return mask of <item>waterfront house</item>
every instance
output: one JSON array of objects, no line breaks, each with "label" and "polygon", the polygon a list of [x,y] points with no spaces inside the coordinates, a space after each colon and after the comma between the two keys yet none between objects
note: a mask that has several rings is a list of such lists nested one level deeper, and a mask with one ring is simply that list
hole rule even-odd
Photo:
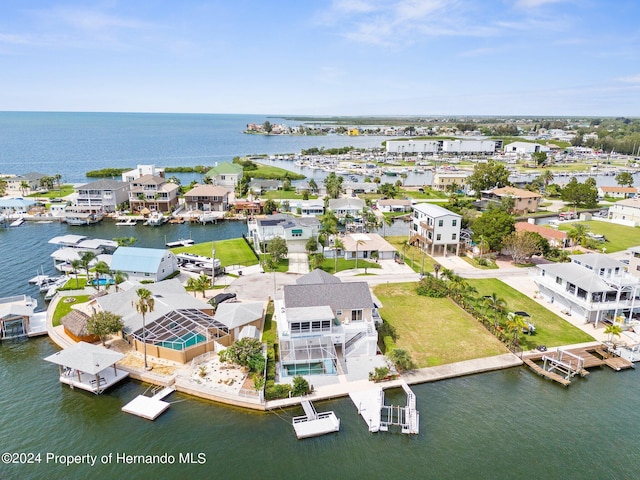
[{"label": "waterfront house", "polygon": [[75,198],[74,203],[75,207],[81,211],[89,213],[98,212],[104,212],[108,213],[117,211],[119,205],[123,204],[129,200],[129,183],[113,180],[103,179],[80,186],[75,189]]},{"label": "waterfront house", "polygon": [[355,219],[360,218],[363,210],[366,208],[366,204],[365,200],[355,197],[342,197],[344,198],[332,199],[329,200],[329,208],[339,219],[343,219],[346,216],[350,216]]},{"label": "waterfront house", "polygon": [[122,173],[122,182],[130,183],[139,178],[145,175],[150,175],[152,176],[165,178],[165,168],[158,168],[154,165],[137,165],[136,169],[130,170],[126,172]]},{"label": "waterfront house", "polygon": [[[371,182],[364,182],[344,181],[342,184],[342,188],[347,196],[354,194],[377,193],[378,188],[378,184]],[[321,193],[326,193],[326,188],[324,191],[321,187]]]},{"label": "waterfront house", "polygon": [[626,323],[640,319],[640,278],[629,273],[626,264],[602,254],[590,253],[570,256],[570,263],[544,264],[537,266],[533,274],[539,292],[546,301],[560,306],[566,315],[575,316],[587,323],[593,323],[596,328],[602,322],[612,323],[620,317],[624,317]]},{"label": "waterfront house", "polygon": [[[378,260],[394,259],[396,253],[396,249],[380,235],[372,233],[349,233],[340,238],[345,248],[341,252],[337,252],[338,254],[342,253],[343,258],[350,260],[357,258],[370,260],[380,259]],[[329,247],[325,249],[325,257],[332,257],[337,253],[334,249]]]},{"label": "waterfront house", "polygon": [[210,211],[219,211],[224,212],[229,210],[229,196],[230,192],[227,188],[215,185],[204,184],[206,185],[197,185],[193,188],[184,194],[184,204],[187,211],[199,210],[207,212]]},{"label": "waterfront house", "polygon": [[635,198],[638,193],[638,189],[634,187],[610,186],[598,186],[598,193],[599,197],[605,197],[620,198],[624,199],[629,198]]},{"label": "waterfront house", "polygon": [[[95,298],[89,302],[89,309],[94,311],[107,311],[121,316],[124,324],[123,336],[138,352],[144,352],[144,342],[149,356],[185,363],[197,356],[232,344],[227,327],[213,318],[213,307],[206,302],[188,293],[177,278],[157,283],[142,285],[129,281],[122,285],[123,289],[119,292]],[[151,292],[154,303],[154,310],[146,312],[144,334],[142,315],[136,310],[135,305],[138,300],[137,291],[141,287]]]},{"label": "waterfront house", "polygon": [[252,179],[249,184],[249,189],[254,192],[255,195],[262,195],[270,191],[276,191],[282,188],[282,183],[280,180],[262,179]]},{"label": "waterfront house", "polygon": [[527,222],[518,222],[514,224],[516,232],[527,231],[537,233],[549,242],[549,246],[557,248],[564,248],[571,246],[572,242],[568,237],[567,232],[558,230],[544,225],[538,225]]},{"label": "waterfront house", "polygon": [[261,332],[264,326],[265,306],[264,302],[223,302],[218,305],[213,318],[218,322],[226,327],[229,333],[231,343],[240,339],[240,334],[243,329],[248,326],[254,327],[257,331]]},{"label": "waterfront house", "polygon": [[485,204],[491,202],[501,205],[503,198],[513,198],[514,204],[511,213],[520,214],[532,213],[537,211],[542,198],[540,194],[526,190],[513,187],[503,187],[490,190],[481,191],[481,202]]},{"label": "waterfront house", "polygon": [[4,214],[10,217],[14,215],[24,215],[28,213],[37,203],[33,200],[21,198],[0,198],[0,214]]},{"label": "waterfront house", "polygon": [[619,201],[610,206],[608,214],[609,219],[613,222],[629,226],[640,226],[640,197],[636,197]]},{"label": "waterfront house", "polygon": [[298,200],[294,199],[289,201],[289,208],[291,212],[305,216],[321,216],[324,212],[324,201],[319,199],[309,200]]},{"label": "waterfront house", "polygon": [[178,262],[176,257],[171,251],[163,249],[158,249],[134,247],[121,247],[117,248],[113,254],[110,266],[113,271],[121,271],[128,275],[129,280],[150,281],[159,282],[172,274],[178,270]]},{"label": "waterfront house", "polygon": [[283,238],[286,241],[289,253],[301,253],[306,251],[306,242],[311,238],[317,239],[320,227],[320,222],[317,218],[312,216],[302,217],[297,217],[281,214],[271,215],[256,217],[248,221],[249,238],[252,239],[255,249],[259,251],[266,251],[267,243],[277,237]]},{"label": "waterfront house", "polygon": [[258,200],[239,200],[237,199],[232,202],[231,207],[233,211],[237,214],[243,214],[249,216],[253,215],[257,215],[261,213],[264,203]]},{"label": "waterfront house", "polygon": [[39,190],[41,188],[40,181],[47,175],[36,172],[30,172],[30,173],[15,175],[3,176],[2,178],[6,183],[5,193],[12,196],[19,195],[27,195]]},{"label": "waterfront house", "polygon": [[297,279],[296,284],[283,286],[283,298],[275,302],[275,314],[280,351],[280,374],[285,377],[303,374],[333,375],[337,373],[338,350],[344,359],[362,355],[374,356],[377,351],[377,334],[374,323],[381,321],[366,282],[350,282],[342,283],[340,279],[319,270],[314,271]]},{"label": "waterfront house", "polygon": [[168,182],[162,177],[151,175],[144,175],[131,182],[131,186],[129,192],[129,203],[132,210],[141,211],[146,207],[149,211],[166,212],[170,212],[177,206],[178,202],[179,186],[174,183]]},{"label": "waterfront house", "polygon": [[523,155],[529,155],[533,153],[544,152],[550,152],[550,148],[544,145],[537,143],[517,141],[504,145],[503,151],[507,154]]},{"label": "waterfront house", "polygon": [[438,252],[445,256],[451,250],[457,255],[459,254],[460,244],[460,233],[462,220],[461,216],[438,205],[429,203],[421,203],[413,206],[412,225],[412,229],[409,242],[421,249],[426,251],[432,256]]},{"label": "waterfront house", "polygon": [[243,174],[243,167],[237,163],[227,162],[223,162],[210,169],[205,175],[205,177],[211,179],[212,184],[234,189],[239,184]]},{"label": "waterfront house", "polygon": [[376,202],[377,208],[382,212],[388,213],[391,212],[397,213],[408,212],[412,211],[412,201],[405,199],[381,199]]},{"label": "waterfront house", "polygon": [[97,256],[89,265],[95,265],[99,260],[111,264],[111,255],[118,246],[117,241],[102,239],[95,239],[80,235],[69,234],[52,238],[48,243],[60,246],[59,248],[51,254],[56,270],[67,272],[72,271],[71,264],[72,260],[79,260],[85,252],[91,252]]}]

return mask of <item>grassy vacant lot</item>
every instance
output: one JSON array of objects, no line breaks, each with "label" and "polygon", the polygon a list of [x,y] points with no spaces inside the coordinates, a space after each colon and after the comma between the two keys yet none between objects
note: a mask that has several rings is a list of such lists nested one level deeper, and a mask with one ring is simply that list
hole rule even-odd
[{"label": "grassy vacant lot", "polygon": [[415,271],[419,273],[422,271],[423,259],[424,257],[424,272],[434,272],[434,266],[437,262],[431,257],[425,254],[419,249],[413,246],[404,246],[404,242],[407,241],[407,237],[403,236],[389,236],[384,238],[402,255],[404,251],[404,262]]},{"label": "grassy vacant lot", "polygon": [[277,179],[281,180],[287,177],[293,180],[300,180],[306,178],[304,175],[293,172],[288,170],[273,166],[257,163],[258,168],[255,170],[251,170],[244,172],[252,178],[271,179]]},{"label": "grassy vacant lot", "polygon": [[417,367],[422,368],[508,353],[506,346],[491,334],[477,321],[448,298],[438,299],[420,296],[415,293],[416,283],[382,284],[374,288],[374,293],[384,306],[380,311],[383,318],[395,327],[398,337],[396,342],[397,347],[408,351]]},{"label": "grassy vacant lot", "polygon": [[507,311],[524,311],[529,314],[536,328],[536,333],[532,335],[520,335],[520,344],[525,349],[534,348],[538,345],[545,345],[551,347],[593,341],[593,337],[572,325],[557,315],[498,279],[467,279],[466,281],[478,291],[478,296],[490,295],[495,292],[498,297],[504,299],[507,305]]},{"label": "grassy vacant lot", "polygon": [[570,231],[573,224],[580,223],[588,226],[589,232],[596,234],[600,234],[605,235],[607,241],[601,245],[606,248],[606,252],[609,253],[625,250],[630,247],[640,244],[640,227],[630,227],[602,221],[592,220],[588,221],[573,222],[560,225],[559,229],[563,231]]},{"label": "grassy vacant lot", "polygon": [[[296,194],[295,190],[290,190],[286,191],[282,190],[277,190],[273,191],[269,191],[260,196],[268,199],[272,199],[276,201],[283,200],[303,200],[303,194]],[[316,199],[319,197],[316,195],[309,195],[309,199]]]},{"label": "grassy vacant lot", "polygon": [[[58,303],[55,311],[52,318],[52,324],[54,327],[60,325],[61,319],[71,311],[71,307],[76,304],[84,303],[88,301],[90,297],[89,295],[78,295],[78,296],[62,298]],[[65,302],[65,299],[69,299],[72,298],[75,300],[72,302]]]},{"label": "grassy vacant lot", "polygon": [[244,239],[240,238],[238,239],[232,239],[213,242],[206,242],[197,244],[192,246],[175,248],[170,250],[175,254],[180,253],[190,253],[207,257],[211,257],[212,249],[212,245],[215,246],[215,257],[220,260],[222,267],[233,265],[242,265],[246,266],[258,264],[258,259]]},{"label": "grassy vacant lot", "polygon": [[58,189],[56,184],[50,191],[44,192],[36,192],[28,195],[28,197],[43,198],[48,198],[50,199],[62,197],[72,194],[74,191],[73,185],[69,184],[62,184]]}]

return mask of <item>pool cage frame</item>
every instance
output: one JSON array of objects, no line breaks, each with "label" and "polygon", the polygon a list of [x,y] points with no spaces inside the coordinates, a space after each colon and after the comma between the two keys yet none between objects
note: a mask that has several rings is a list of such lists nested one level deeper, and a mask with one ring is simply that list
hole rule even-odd
[{"label": "pool cage frame", "polygon": [[219,340],[229,335],[229,330],[226,326],[209,315],[197,309],[178,309],[168,313],[146,326],[144,338],[141,327],[130,335],[140,342],[145,342],[150,345],[181,351],[203,342],[189,343],[199,335],[205,338],[204,343],[213,340]]},{"label": "pool cage frame", "polygon": [[[280,354],[281,374],[284,376],[292,376],[298,374],[298,369],[304,374],[333,375],[337,374],[336,366],[337,360],[337,354],[333,343],[331,337],[314,337],[312,338],[298,338],[290,340],[284,340],[280,339]],[[313,370],[312,364],[323,364],[322,370]],[[331,362],[333,372],[329,373],[326,372],[326,365]]]}]

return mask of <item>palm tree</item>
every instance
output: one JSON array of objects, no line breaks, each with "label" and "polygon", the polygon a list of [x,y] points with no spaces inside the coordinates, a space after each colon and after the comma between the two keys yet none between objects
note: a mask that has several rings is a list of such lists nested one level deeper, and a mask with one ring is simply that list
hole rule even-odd
[{"label": "palm tree", "polygon": [[383,233],[383,237],[386,236],[386,226],[391,226],[393,223],[393,217],[383,215],[382,218]]},{"label": "palm tree", "polygon": [[188,290],[192,290],[193,292],[194,297],[196,297],[196,293],[198,289],[198,279],[194,277],[191,277],[187,280],[186,287]]},{"label": "palm tree", "polygon": [[76,288],[78,288],[78,270],[82,268],[84,266],[83,265],[80,259],[75,259],[71,261],[71,267],[75,275],[76,283]]},{"label": "palm tree", "polygon": [[318,186],[316,182],[313,178],[311,178],[308,183],[309,188],[314,194],[318,192]]},{"label": "palm tree", "polygon": [[578,223],[573,225],[571,229],[568,233],[568,238],[574,242],[574,246],[582,243],[586,237],[589,228],[587,225]]},{"label": "palm tree", "polygon": [[211,286],[211,282],[208,276],[204,274],[202,274],[198,277],[197,282],[197,289],[202,292],[202,296],[204,300],[206,298],[205,294],[207,289]]},{"label": "palm tree", "polygon": [[355,254],[356,252],[355,259],[355,268],[357,271],[358,267],[358,248],[359,246],[364,244],[365,243],[364,240],[357,240],[356,243],[356,249]]},{"label": "palm tree", "polygon": [[555,177],[551,170],[546,169],[540,176],[540,179],[544,182],[545,186],[545,188],[549,186],[549,184],[553,181]]},{"label": "palm tree", "polygon": [[151,369],[148,365],[147,361],[146,344],[147,341],[146,336],[146,326],[145,322],[147,313],[153,312],[155,303],[152,293],[148,289],[140,288],[135,291],[138,297],[138,301],[134,303],[137,312],[142,315],[142,332],[144,355],[144,367],[146,371]]},{"label": "palm tree", "polygon": [[513,333],[512,346],[516,346],[518,342],[518,337],[520,332],[528,326],[522,317],[523,316],[518,315],[513,312],[509,312],[507,316],[507,320],[506,324],[507,330]]},{"label": "palm tree", "polygon": [[334,274],[337,273],[338,253],[339,250],[344,250],[345,247],[343,243],[340,239],[335,239],[333,246],[334,250]]},{"label": "palm tree", "polygon": [[95,253],[91,251],[86,251],[81,254],[80,259],[81,264],[86,273],[87,282],[89,282],[90,276],[89,269],[90,271],[90,265],[92,261],[96,259],[96,257],[97,257]]},{"label": "palm tree", "polygon": [[618,336],[622,333],[622,329],[621,326],[616,323],[615,323],[607,325],[604,331],[604,333],[609,335],[609,337],[608,341],[611,342],[614,336]]},{"label": "palm tree", "polygon": [[105,275],[109,274],[110,270],[109,266],[106,262],[102,261],[98,261],[94,267],[95,275],[95,285],[94,285],[99,292],[100,288],[100,284],[99,280],[101,275]]},{"label": "palm tree", "polygon": [[129,276],[126,272],[123,272],[119,270],[115,271],[112,271],[111,274],[114,281],[115,288],[116,292],[118,292],[118,288],[119,284],[120,284],[127,280]]},{"label": "palm tree", "polygon": [[494,292],[489,296],[485,297],[485,304],[494,310],[494,327],[497,328],[499,323],[498,320],[498,313],[503,312],[506,307],[506,301],[500,297]]}]

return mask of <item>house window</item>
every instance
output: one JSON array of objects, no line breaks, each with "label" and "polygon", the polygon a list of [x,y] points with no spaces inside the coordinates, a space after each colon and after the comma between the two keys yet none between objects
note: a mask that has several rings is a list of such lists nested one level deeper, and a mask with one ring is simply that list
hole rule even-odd
[{"label": "house window", "polygon": [[456,232],[455,234],[454,232],[452,235],[452,240],[456,240],[457,236]]},{"label": "house window", "polygon": [[441,234],[437,234],[436,236],[436,240],[439,241],[441,240]]},{"label": "house window", "polygon": [[362,310],[352,310],[351,313],[351,321],[362,321],[363,317],[363,313]]},{"label": "house window", "polygon": [[562,278],[560,277],[556,277],[556,283],[560,285],[562,284]]},{"label": "house window", "polygon": [[342,316],[342,310],[336,310],[336,316]]},{"label": "house window", "polygon": [[444,227],[443,226],[444,221],[441,218],[438,222],[438,226],[440,227]]},{"label": "house window", "polygon": [[457,226],[457,219],[453,219],[455,220],[452,220],[452,226],[455,226],[453,227]]}]

